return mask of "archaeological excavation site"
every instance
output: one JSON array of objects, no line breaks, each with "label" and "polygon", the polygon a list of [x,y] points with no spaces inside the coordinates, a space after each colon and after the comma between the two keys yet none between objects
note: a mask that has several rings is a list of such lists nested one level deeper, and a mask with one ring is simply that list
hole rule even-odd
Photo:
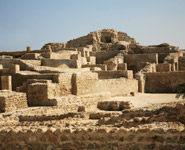
[{"label": "archaeological excavation site", "polygon": [[125,33],[112,29],[106,29],[98,31],[92,32],[84,36],[69,41],[65,43],[48,43],[38,50],[34,50],[29,46],[22,51],[0,51],[0,58],[0,150],[185,150],[185,100],[183,97],[183,84],[185,90],[185,51],[166,43],[155,45],[144,46],[138,43],[136,40]]}]

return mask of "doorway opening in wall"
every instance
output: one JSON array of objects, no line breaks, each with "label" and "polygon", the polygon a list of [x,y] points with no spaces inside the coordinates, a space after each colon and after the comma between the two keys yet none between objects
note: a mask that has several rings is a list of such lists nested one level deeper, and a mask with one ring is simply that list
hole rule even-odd
[{"label": "doorway opening in wall", "polygon": [[179,64],[175,63],[175,70],[178,71],[178,65]]},{"label": "doorway opening in wall", "polygon": [[107,43],[111,43],[112,42],[111,37],[112,36],[105,36],[101,38],[101,42]]}]

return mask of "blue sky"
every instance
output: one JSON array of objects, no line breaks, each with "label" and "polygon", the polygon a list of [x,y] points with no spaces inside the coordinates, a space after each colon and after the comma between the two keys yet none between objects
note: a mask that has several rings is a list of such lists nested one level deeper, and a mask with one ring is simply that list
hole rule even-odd
[{"label": "blue sky", "polygon": [[24,50],[28,46],[32,46],[33,49],[40,49],[45,43],[54,42],[66,42],[69,40],[88,34],[90,32],[107,28],[113,28],[127,33],[136,39],[136,41],[143,45],[159,44],[165,42],[179,47],[185,50],[185,0],[0,0],[0,50],[6,51],[11,50]]}]

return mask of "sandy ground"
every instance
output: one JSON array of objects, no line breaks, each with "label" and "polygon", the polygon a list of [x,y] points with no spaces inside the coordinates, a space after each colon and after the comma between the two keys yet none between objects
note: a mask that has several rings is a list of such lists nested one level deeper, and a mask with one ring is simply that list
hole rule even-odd
[{"label": "sandy ground", "polygon": [[147,106],[153,104],[166,103],[178,101],[185,101],[185,99],[182,99],[182,97],[178,98],[176,98],[176,94],[166,93],[167,94],[162,93],[164,94],[153,94],[143,93],[145,94],[141,93],[139,93],[134,96],[130,97],[115,97],[110,100],[119,100],[130,101],[136,108],[141,107]]}]

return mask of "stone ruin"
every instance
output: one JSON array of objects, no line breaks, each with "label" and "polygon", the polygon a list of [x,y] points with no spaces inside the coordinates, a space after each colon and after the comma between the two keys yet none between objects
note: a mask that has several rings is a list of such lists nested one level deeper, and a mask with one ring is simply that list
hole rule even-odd
[{"label": "stone ruin", "polygon": [[135,39],[130,37],[125,33],[112,29],[105,29],[100,31],[92,32],[85,36],[63,43],[50,43],[46,44],[39,50],[32,50],[31,46],[24,51],[0,52],[0,113],[0,149],[19,150],[24,149],[37,149],[41,150],[64,149],[105,150],[109,149],[116,150],[127,149],[131,150],[140,149],[146,149],[167,150],[174,149],[181,150],[185,149],[185,101],[174,98],[172,102],[153,104],[158,98],[151,102],[151,104],[144,105],[144,101],[140,96],[137,103],[129,99],[136,98],[137,100],[137,95],[146,95],[152,92],[154,96],[158,93],[178,93],[177,88],[179,84],[185,83],[185,51],[181,50],[177,47],[164,43],[159,45],[143,46],[137,43]]}]

